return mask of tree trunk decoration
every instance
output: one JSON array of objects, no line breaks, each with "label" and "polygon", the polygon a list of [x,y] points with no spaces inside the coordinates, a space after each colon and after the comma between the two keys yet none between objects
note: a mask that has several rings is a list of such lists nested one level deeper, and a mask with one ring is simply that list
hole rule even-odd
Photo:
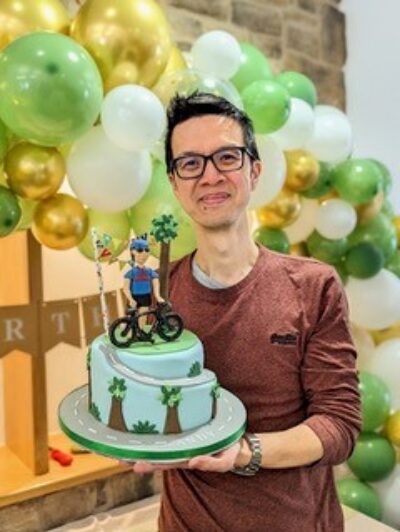
[{"label": "tree trunk decoration", "polygon": [[182,399],[181,388],[182,387],[163,386],[161,388],[161,394],[159,398],[163,404],[167,406],[167,410],[163,433],[166,434],[175,434],[183,432],[180,425],[178,407]]},{"label": "tree trunk decoration", "polygon": [[126,393],[126,387],[124,379],[118,379],[117,377],[113,377],[113,379],[110,383],[108,390],[112,394],[112,399],[110,412],[108,426],[113,429],[125,432],[128,432],[127,426],[123,417],[122,408],[122,402],[125,397]]},{"label": "tree trunk decoration", "polygon": [[161,246],[160,255],[160,266],[159,270],[160,284],[160,295],[166,300],[168,300],[169,286],[168,288],[169,270],[170,242],[177,237],[177,230],[178,223],[172,214],[162,214],[162,215],[152,220],[152,227],[150,233]]},{"label": "tree trunk decoration", "polygon": [[166,420],[164,428],[164,434],[177,434],[183,432],[180,425],[177,406],[173,407],[167,407],[167,413]]},{"label": "tree trunk decoration", "polygon": [[221,395],[220,386],[218,382],[216,382],[213,387],[210,393],[212,397],[212,412],[211,419],[215,419],[215,418],[217,414],[217,407],[218,399]]}]

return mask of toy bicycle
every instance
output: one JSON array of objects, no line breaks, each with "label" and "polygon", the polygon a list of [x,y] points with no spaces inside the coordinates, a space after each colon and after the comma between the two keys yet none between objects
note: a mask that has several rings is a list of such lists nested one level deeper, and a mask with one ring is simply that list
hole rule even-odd
[{"label": "toy bicycle", "polygon": [[[183,330],[183,323],[182,319],[178,314],[171,312],[171,305],[165,302],[157,304],[155,307],[141,313],[137,308],[128,308],[125,316],[114,321],[111,325],[109,331],[109,336],[112,343],[116,346],[122,348],[129,347],[133,342],[138,341],[149,342],[154,343],[154,333],[164,340],[169,342],[177,339],[181,334]],[[143,330],[139,325],[139,318],[143,316],[154,316],[155,319],[148,330]]]}]

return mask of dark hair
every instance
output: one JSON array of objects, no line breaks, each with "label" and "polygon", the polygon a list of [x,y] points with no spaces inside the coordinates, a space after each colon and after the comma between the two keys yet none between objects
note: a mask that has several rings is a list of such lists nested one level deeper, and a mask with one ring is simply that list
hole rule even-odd
[{"label": "dark hair", "polygon": [[165,153],[166,163],[168,171],[172,170],[171,165],[173,160],[171,142],[172,134],[175,127],[179,124],[191,118],[207,115],[220,115],[229,117],[239,123],[242,129],[244,144],[247,147],[252,158],[256,160],[260,159],[255,139],[253,126],[251,120],[246,114],[224,98],[209,93],[199,92],[195,92],[187,97],[177,95],[172,99],[167,110],[167,130],[165,140]]}]

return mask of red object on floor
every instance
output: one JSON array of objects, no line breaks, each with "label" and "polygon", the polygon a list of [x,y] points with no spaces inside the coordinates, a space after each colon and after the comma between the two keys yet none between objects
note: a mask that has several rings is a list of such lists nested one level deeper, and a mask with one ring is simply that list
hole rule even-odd
[{"label": "red object on floor", "polygon": [[49,448],[50,452],[50,456],[51,458],[59,463],[63,466],[70,466],[73,460],[73,457],[69,454],[62,451],[58,449],[53,448]]}]

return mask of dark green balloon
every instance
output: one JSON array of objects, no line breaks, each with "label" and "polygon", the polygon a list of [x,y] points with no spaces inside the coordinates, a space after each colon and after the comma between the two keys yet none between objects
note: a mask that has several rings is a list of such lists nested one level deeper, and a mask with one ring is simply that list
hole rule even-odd
[{"label": "dark green balloon", "polygon": [[363,242],[351,248],[348,252],[345,259],[345,267],[348,274],[354,277],[364,279],[371,277],[377,274],[384,265],[384,257],[382,251],[374,245],[368,242]]},{"label": "dark green balloon", "polygon": [[317,100],[317,92],[314,83],[306,75],[293,71],[287,71],[276,75],[275,80],[284,86],[288,91],[291,97],[293,97],[304,100],[313,107],[315,107]]},{"label": "dark green balloon", "polygon": [[16,227],[21,217],[21,209],[18,202],[16,195],[6,187],[0,185],[0,237],[4,237],[11,233]]},{"label": "dark green balloon", "polygon": [[325,238],[316,231],[314,231],[308,238],[306,242],[308,250],[311,255],[319,260],[332,264],[338,263],[344,256],[348,249],[348,245],[347,238],[345,238],[334,240]]},{"label": "dark green balloon", "polygon": [[93,59],[85,49],[72,39],[64,35],[50,32],[32,32],[15,40],[4,49],[0,55],[0,117],[8,128],[18,136],[32,142],[47,146],[55,146],[75,140],[92,127],[100,113],[103,96],[103,90],[101,76]]},{"label": "dark green balloon", "polygon": [[324,162],[319,162],[320,168],[319,176],[315,185],[302,193],[303,196],[310,199],[316,199],[326,194],[331,191],[333,186],[332,182],[331,171],[331,166]]},{"label": "dark green balloon", "polygon": [[337,491],[340,502],[345,505],[373,518],[373,519],[380,520],[382,516],[382,507],[379,496],[373,488],[361,481],[353,479],[343,479],[336,482]]},{"label": "dark green balloon", "polygon": [[384,256],[385,261],[389,261],[393,256],[397,248],[397,240],[396,229],[389,219],[384,214],[379,213],[375,218],[366,224],[358,225],[352,233],[348,237],[348,241],[351,247],[360,243],[367,242],[373,244],[381,250]]},{"label": "dark green balloon", "polygon": [[260,227],[254,232],[253,236],[254,240],[264,246],[274,251],[287,254],[289,253],[290,247],[289,239],[284,231],[280,229],[273,229],[265,227]]},{"label": "dark green balloon", "polygon": [[384,164],[379,161],[375,159],[367,159],[370,161],[374,163],[378,168],[382,175],[383,183],[383,189],[385,196],[389,196],[388,195],[392,189],[393,185],[393,182],[392,177],[389,170]]},{"label": "dark green balloon", "polygon": [[287,90],[281,85],[275,81],[271,80],[262,80],[254,82],[247,86],[241,94],[245,111],[251,119],[256,133],[264,134],[273,132],[281,128],[288,119],[290,111],[290,96]]},{"label": "dark green balloon", "polygon": [[382,436],[372,432],[364,432],[359,435],[353,452],[348,460],[348,464],[352,472],[361,480],[369,482],[373,482],[382,480],[388,477],[395,467],[396,461],[396,453],[394,448],[390,442]]},{"label": "dark green balloon", "polygon": [[348,159],[335,166],[332,170],[332,175],[333,185],[339,194],[341,198],[355,205],[366,203],[373,199],[376,194],[383,189],[383,176],[376,164],[366,159]]},{"label": "dark green balloon", "polygon": [[336,270],[343,284],[346,284],[348,277],[349,276],[345,267],[345,263],[344,260],[342,260],[337,263],[331,265],[336,269]]},{"label": "dark green balloon", "polygon": [[365,371],[360,371],[359,376],[359,388],[361,397],[362,419],[362,430],[368,432],[376,430],[385,423],[389,415],[391,403],[391,396],[388,388],[384,381],[375,375],[372,374]]},{"label": "dark green balloon", "polygon": [[400,251],[398,248],[390,260],[386,263],[385,267],[390,271],[399,277],[400,277]]},{"label": "dark green balloon", "polygon": [[247,42],[241,42],[240,45],[242,56],[240,68],[237,72],[229,81],[234,84],[240,93],[246,87],[255,81],[269,79],[273,77],[272,69],[265,55],[257,48]]}]

